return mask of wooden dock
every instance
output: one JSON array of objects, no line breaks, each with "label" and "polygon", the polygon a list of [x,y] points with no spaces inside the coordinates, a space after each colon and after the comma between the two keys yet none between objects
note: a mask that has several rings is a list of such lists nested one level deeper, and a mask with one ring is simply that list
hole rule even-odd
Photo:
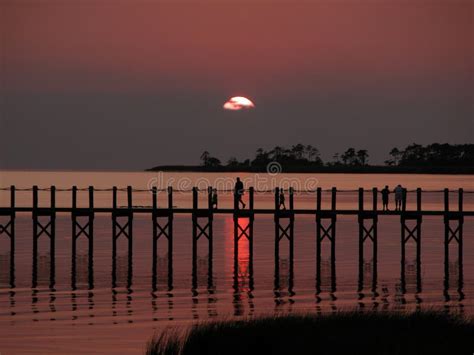
[{"label": "wooden dock", "polygon": [[[212,287],[213,261],[213,222],[215,214],[232,214],[234,222],[234,271],[238,270],[239,241],[242,237],[248,239],[249,255],[249,272],[253,274],[254,221],[257,215],[273,215],[275,230],[275,288],[278,288],[280,257],[280,241],[286,238],[289,242],[289,279],[293,280],[294,248],[294,224],[298,215],[313,215],[315,220],[316,266],[316,288],[319,293],[321,289],[321,276],[322,242],[326,239],[330,244],[330,260],[331,290],[336,291],[336,228],[338,215],[358,215],[359,235],[359,288],[363,289],[364,244],[370,243],[372,250],[372,287],[375,288],[377,280],[377,266],[378,240],[377,229],[379,216],[400,216],[401,272],[401,285],[405,288],[405,247],[411,239],[416,245],[417,285],[421,290],[421,271],[422,221],[424,216],[440,216],[444,219],[445,281],[449,285],[449,247],[454,244],[458,254],[459,280],[462,284],[463,228],[465,217],[474,217],[474,211],[464,211],[463,206],[464,189],[453,191],[444,188],[444,210],[422,210],[423,192],[420,188],[416,189],[416,209],[407,210],[407,190],[403,194],[401,211],[383,211],[378,208],[378,203],[380,192],[375,188],[371,190],[358,189],[358,209],[338,209],[336,205],[338,189],[323,190],[319,188],[314,191],[314,209],[294,209],[294,190],[290,188],[286,193],[288,197],[288,209],[280,209],[280,191],[277,187],[274,191],[274,208],[258,209],[254,207],[254,190],[251,186],[248,190],[248,209],[239,209],[238,198],[234,196],[234,208],[214,209],[212,203],[213,190],[210,186],[205,192],[208,198],[206,206],[200,208],[197,188],[192,188],[192,208],[177,208],[173,206],[173,188],[166,188],[166,207],[158,207],[157,201],[158,191],[156,187],[150,190],[150,207],[133,206],[133,192],[147,190],[133,190],[131,186],[126,187],[127,203],[126,207],[119,207],[117,203],[118,187],[111,188],[112,200],[112,207],[95,207],[94,202],[94,192],[100,191],[91,186],[87,190],[89,206],[84,208],[77,207],[78,187],[65,190],[72,193],[72,203],[70,207],[56,207],[57,189],[53,186],[44,190],[35,186],[31,189],[33,200],[32,207],[20,207],[15,204],[17,188],[10,186],[10,205],[0,207],[0,234],[6,235],[10,241],[10,282],[14,286],[15,252],[15,219],[17,213],[31,213],[33,221],[33,287],[36,287],[36,278],[38,247],[38,239],[43,235],[50,239],[51,283],[54,287],[56,227],[56,217],[58,213],[70,214],[72,222],[72,274],[75,275],[76,244],[78,237],[83,236],[88,239],[89,282],[93,283],[94,218],[96,214],[110,214],[112,219],[112,250],[113,280],[115,280],[117,249],[117,239],[122,236],[127,239],[129,272],[131,277],[133,261],[133,218],[135,214],[149,214],[153,222],[151,233],[153,244],[152,252],[153,260],[152,267],[154,283],[156,288],[158,239],[164,238],[167,244],[168,264],[168,288],[173,288],[173,216],[179,214],[190,214],[192,219],[192,228],[193,288],[197,288],[197,241],[203,237],[208,241],[209,264],[208,268],[209,282]],[[50,191],[50,207],[40,207],[37,193],[41,191]],[[331,201],[330,208],[322,208],[322,194],[330,194]],[[367,192],[372,195],[372,202],[369,208],[364,207],[364,196]],[[454,192],[457,196],[457,205],[454,210],[450,208],[449,199]],[[248,223],[244,226],[240,223],[243,219]]]}]

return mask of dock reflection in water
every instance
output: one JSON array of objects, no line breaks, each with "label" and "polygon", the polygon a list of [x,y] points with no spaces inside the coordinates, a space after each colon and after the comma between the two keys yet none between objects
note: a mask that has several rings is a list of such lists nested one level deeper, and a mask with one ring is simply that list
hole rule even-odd
[{"label": "dock reflection in water", "polygon": [[[135,223],[133,258],[129,259],[127,239],[118,239],[116,260],[112,263],[109,217],[98,215],[96,219],[95,254],[91,265],[86,245],[78,246],[75,257],[75,264],[71,263],[70,223],[67,217],[58,216],[57,227],[62,233],[58,234],[55,265],[51,265],[51,258],[40,243],[35,269],[31,254],[31,235],[29,231],[28,216],[17,216],[19,230],[17,248],[27,250],[17,255],[14,283],[12,286],[9,253],[0,254],[0,325],[2,329],[33,329],[34,324],[46,325],[57,333],[88,332],[85,327],[93,327],[92,332],[113,331],[109,327],[125,325],[151,328],[138,337],[144,343],[151,333],[153,325],[185,323],[191,320],[203,320],[224,316],[252,316],[264,313],[284,313],[296,311],[323,313],[355,308],[362,311],[398,309],[403,310],[443,307],[446,311],[473,314],[472,294],[474,283],[472,275],[465,275],[455,253],[449,256],[448,277],[443,279],[444,266],[441,223],[431,219],[424,222],[426,253],[422,253],[422,269],[418,268],[415,249],[407,246],[404,275],[401,274],[398,220],[380,221],[386,230],[380,233],[378,271],[374,278],[374,260],[369,251],[364,256],[361,280],[358,268],[357,235],[354,219],[341,217],[338,223],[338,247],[336,257],[337,281],[333,281],[332,260],[324,242],[320,269],[319,292],[315,283],[316,261],[316,246],[313,220],[297,219],[295,223],[295,252],[292,272],[288,243],[285,239],[280,245],[278,267],[275,268],[273,217],[264,217],[255,223],[255,250],[252,264],[249,241],[246,237],[239,239],[237,264],[234,259],[234,222],[232,217],[216,217],[214,224],[214,246],[211,269],[208,246],[205,239],[199,241],[196,269],[192,268],[192,259],[190,223],[177,217],[175,223],[173,268],[168,270],[169,262],[166,244],[158,245],[155,274],[152,267],[151,239],[149,235],[150,220],[136,218]],[[466,238],[464,264],[472,267],[472,238]],[[246,229],[248,220],[239,221],[241,229]],[[468,226],[466,236],[473,235]]]},{"label": "dock reflection in water", "polygon": [[[244,314],[241,307],[244,302],[253,302],[255,285],[252,261],[250,257],[249,242],[247,238],[239,239],[239,250],[237,264],[233,259],[234,251],[233,218],[223,218],[216,225],[224,228],[217,231],[214,261],[211,260],[204,244],[199,250],[205,252],[198,257],[195,270],[190,270],[191,278],[191,294],[196,298],[203,293],[207,294],[211,303],[216,301],[220,293],[224,291],[219,286],[225,285],[226,279],[232,278],[232,293],[235,316]],[[53,313],[57,283],[55,267],[59,264],[61,271],[60,286],[61,292],[67,285],[64,280],[65,257],[58,258],[58,264],[51,264],[51,257],[49,253],[38,253],[36,263],[29,261],[33,267],[31,277],[32,306],[34,315],[39,313],[38,305],[45,299],[44,295],[48,295],[48,307]],[[286,298],[292,303],[298,299],[298,286],[295,290],[295,276],[287,251],[287,245],[282,245],[280,257],[276,269],[270,250],[261,260],[261,254],[256,257],[258,265],[268,271],[278,270],[273,279],[273,296],[276,303]],[[71,264],[69,285],[71,290],[76,293],[71,297],[72,309],[77,311],[77,298],[79,293],[94,298],[94,289],[104,287],[104,268],[95,271],[88,254],[82,251],[74,256],[75,262]],[[129,316],[133,313],[132,308],[134,288],[133,258],[125,253],[119,253],[111,269],[112,308],[115,309],[122,296]],[[175,275],[174,269],[168,270],[169,262],[168,254],[157,255],[156,264],[156,274],[144,277],[144,270],[138,270],[139,283],[136,287],[141,290],[149,289],[156,296],[160,294],[172,295],[175,290],[172,284],[173,274],[179,282],[178,294],[186,288],[186,277]],[[426,287],[432,288],[433,280],[429,274],[427,285],[423,283],[424,277],[416,259],[406,258],[403,268],[404,272],[396,284],[395,304],[406,304],[402,297],[407,293],[416,295],[416,304],[423,303],[420,295]],[[444,278],[441,291],[446,302],[465,301],[464,291],[465,283],[462,266],[453,254],[449,260],[449,276]],[[382,293],[373,272],[374,259],[364,259],[362,279],[357,280],[358,300],[369,294],[378,297]],[[2,295],[16,296],[16,291],[12,284],[9,253],[2,253],[0,257],[0,283],[2,287]],[[321,276],[319,283],[321,293],[335,293],[332,275],[331,259],[323,259],[321,261]],[[185,260],[176,260],[180,265],[180,271],[189,259],[189,251],[183,250],[186,246],[185,234],[179,234],[180,253],[184,254]],[[304,262],[308,267],[302,273],[304,277],[312,278],[314,286],[314,260]],[[26,282],[24,277],[25,263],[17,267],[21,274],[18,287],[23,290]],[[67,254],[67,239],[58,246],[58,256]],[[94,285],[94,274],[101,274],[99,285]],[[150,250],[138,250],[136,257],[140,258]],[[271,244],[271,233],[255,238],[268,238]],[[342,280],[339,284],[343,292],[347,287]],[[244,230],[248,222],[239,220]],[[309,237],[303,242],[307,246],[311,241]],[[311,289],[310,285],[304,284],[303,290]],[[148,286],[143,282],[147,279],[151,281]],[[89,306],[94,304],[93,299],[88,301]],[[10,300],[10,305],[16,304],[15,300]],[[104,260],[98,260],[98,264],[104,264]],[[221,271],[231,271],[230,275]],[[220,254],[223,248],[226,255]],[[208,266],[212,261],[214,268]],[[468,277],[468,283],[473,281]],[[151,301],[156,305],[156,299]],[[23,243],[27,242],[24,236]]]}]

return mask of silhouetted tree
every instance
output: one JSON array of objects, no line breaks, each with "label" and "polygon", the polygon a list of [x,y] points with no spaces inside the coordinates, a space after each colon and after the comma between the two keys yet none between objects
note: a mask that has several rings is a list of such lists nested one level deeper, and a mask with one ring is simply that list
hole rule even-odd
[{"label": "silhouetted tree", "polygon": [[256,155],[254,159],[251,163],[252,166],[258,167],[262,167],[267,165],[270,160],[269,155],[270,154],[261,148],[258,148],[256,152]]},{"label": "silhouetted tree", "polygon": [[425,152],[422,145],[416,144],[412,144],[408,146],[407,146],[403,152],[402,156],[400,161],[401,165],[416,165],[421,163],[422,164],[425,159]]},{"label": "silhouetted tree", "polygon": [[270,156],[271,156],[273,160],[278,160],[282,157],[284,150],[285,149],[279,146],[277,146],[272,150],[270,152]]},{"label": "silhouetted tree", "polygon": [[239,164],[238,160],[234,157],[230,157],[227,162],[227,166],[232,167],[237,167]]},{"label": "silhouetted tree", "polygon": [[346,165],[356,165],[357,163],[357,161],[356,152],[354,148],[348,148],[341,156],[341,158],[342,162]]},{"label": "silhouetted tree", "polygon": [[204,151],[201,155],[200,160],[201,158],[202,164],[203,166],[208,167],[216,167],[221,166],[221,163],[219,159],[211,156],[209,152],[208,151]]},{"label": "silhouetted tree", "polygon": [[302,159],[304,158],[305,150],[305,146],[301,144],[296,144],[298,145],[293,145],[291,148],[291,153],[295,159]]},{"label": "silhouetted tree", "polygon": [[367,150],[358,150],[357,153],[357,164],[360,165],[364,166],[367,165],[369,155]]},{"label": "silhouetted tree", "polygon": [[207,167],[217,167],[221,166],[221,162],[218,158],[212,157],[210,157],[207,162]]},{"label": "silhouetted tree", "polygon": [[412,144],[406,147],[401,153],[401,157],[398,163],[399,166],[474,166],[474,144],[465,144],[455,145],[434,143],[425,147],[418,144]]},{"label": "silhouetted tree", "polygon": [[201,161],[203,166],[207,166],[208,165],[208,161],[210,157],[210,153],[207,151],[205,151],[201,154],[200,159]]},{"label": "silhouetted tree", "polygon": [[[470,167],[474,166],[474,144],[465,144],[455,145],[434,143],[430,145],[424,146],[415,143],[407,146],[403,151],[395,147],[389,152],[390,158],[385,161],[385,164],[390,166],[443,167],[450,167],[463,166]],[[268,152],[262,148],[257,148],[254,160],[247,159],[240,163],[234,156],[228,159],[226,166],[233,168],[242,168],[246,169],[250,167],[257,169],[264,168],[270,161],[277,161],[289,168],[300,168],[323,165],[320,155],[319,150],[311,145],[304,145],[299,143],[290,147],[289,149],[278,145]],[[368,166],[368,161],[369,155],[366,149],[355,150],[351,147],[341,154],[337,153],[333,155],[333,161],[326,164],[329,166],[338,166],[342,165],[351,166]],[[220,160],[211,156],[208,151],[204,151],[200,157],[203,166],[210,167],[216,167],[221,166]]]},{"label": "silhouetted tree", "polygon": [[336,166],[341,164],[340,155],[339,153],[335,153],[333,156],[333,161],[327,164],[330,166],[333,165],[331,166]]},{"label": "silhouetted tree", "polygon": [[389,154],[391,157],[392,158],[385,161],[385,164],[391,166],[398,165],[402,154],[398,148],[394,147],[390,152]]},{"label": "silhouetted tree", "polygon": [[320,157],[320,153],[319,150],[311,145],[307,145],[305,148],[306,155],[308,160],[311,161],[319,163],[317,164],[322,164],[322,161]]}]

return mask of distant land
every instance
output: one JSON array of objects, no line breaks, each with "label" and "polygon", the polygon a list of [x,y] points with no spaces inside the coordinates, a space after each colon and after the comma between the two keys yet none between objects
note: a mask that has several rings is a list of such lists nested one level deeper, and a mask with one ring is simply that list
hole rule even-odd
[{"label": "distant land", "polygon": [[[322,166],[318,167],[308,166],[295,166],[283,167],[281,173],[357,173],[364,174],[364,173],[377,174],[461,174],[469,175],[474,174],[474,167],[400,167],[378,166],[372,166],[353,167],[349,167],[341,166],[337,167],[333,166]],[[266,168],[256,167],[241,168],[236,168],[224,166],[212,167],[208,167],[200,165],[164,165],[146,169],[146,171],[181,172],[242,172],[263,173],[267,172]]]},{"label": "distant land", "polygon": [[349,148],[341,154],[335,154],[331,162],[323,162],[318,149],[311,145],[296,144],[288,148],[278,146],[268,151],[261,148],[257,149],[255,158],[239,161],[234,157],[229,158],[225,164],[205,150],[200,157],[201,165],[160,165],[145,170],[150,171],[199,172],[251,172],[260,173],[264,172],[281,173],[374,173],[415,174],[474,174],[474,144],[459,144],[455,145],[434,143],[426,146],[413,143],[404,149],[393,148],[389,153],[389,159],[385,160],[385,165],[369,165],[369,152],[364,149]]}]

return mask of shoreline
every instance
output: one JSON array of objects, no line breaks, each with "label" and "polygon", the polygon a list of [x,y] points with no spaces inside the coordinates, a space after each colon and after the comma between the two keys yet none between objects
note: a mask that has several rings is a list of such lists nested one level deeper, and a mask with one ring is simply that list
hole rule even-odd
[{"label": "shoreline", "polygon": [[[319,167],[303,167],[299,166],[291,167],[287,167],[283,166],[280,173],[293,173],[306,174],[323,173],[346,174],[428,174],[451,175],[474,175],[474,167],[398,167],[376,166],[352,167],[346,167],[342,166],[332,167],[325,166]],[[163,165],[145,169],[145,172],[189,172],[220,173],[224,172],[229,173],[268,173],[266,167],[250,167],[246,169],[239,167],[211,167],[191,165]]]}]

